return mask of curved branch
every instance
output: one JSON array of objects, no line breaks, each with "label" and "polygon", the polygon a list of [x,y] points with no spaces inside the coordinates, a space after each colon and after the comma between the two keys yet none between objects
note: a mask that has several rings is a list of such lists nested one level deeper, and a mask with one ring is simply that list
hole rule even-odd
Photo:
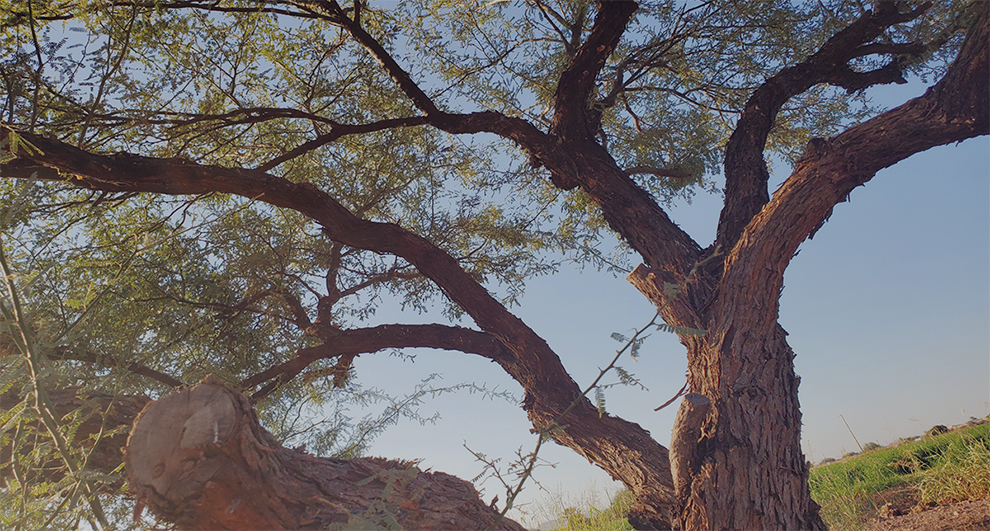
[{"label": "curved branch", "polygon": [[490,111],[461,114],[449,113],[440,109],[430,96],[423,91],[412,77],[372,35],[359,25],[347,19],[342,8],[334,1],[316,0],[307,3],[325,14],[329,19],[342,21],[342,25],[349,33],[382,67],[418,110],[424,113],[426,122],[442,131],[452,134],[492,133],[514,142],[529,155],[534,166],[544,166],[554,175],[561,175],[564,181],[573,182],[579,167],[558,152],[554,139],[525,120]]},{"label": "curved branch", "polygon": [[[731,249],[738,240],[745,226],[769,200],[767,185],[769,175],[763,155],[763,150],[777,114],[788,100],[819,83],[829,83],[851,90],[857,90],[881,83],[904,83],[898,64],[893,62],[881,69],[867,73],[856,73],[847,64],[851,59],[885,49],[869,43],[890,27],[919,17],[931,7],[930,2],[904,13],[900,12],[901,2],[884,1],[828,40],[819,50],[802,63],[783,69],[760,86],[749,99],[732,135],[727,143],[725,155],[726,201],[719,220],[716,243],[721,249]],[[886,53],[901,53],[916,49],[901,45],[893,49],[886,48]]]},{"label": "curved branch", "polygon": [[[828,140],[814,139],[793,172],[766,206],[747,226],[739,244],[727,257],[724,282],[733,284],[740,297],[751,297],[751,301],[767,300],[767,294],[776,294],[782,284],[783,271],[801,243],[815,232],[829,217],[835,205],[846,200],[851,191],[872,179],[878,171],[925,150],[978,136],[990,134],[990,27],[990,4],[983,4],[981,13],[970,30],[957,58],[940,81],[923,95],[854,127]],[[762,306],[767,313],[766,319],[776,320],[776,302]]]},{"label": "curved branch", "polygon": [[[514,355],[500,365],[527,391],[523,406],[537,429],[549,427],[581,392],[546,342],[489,294],[475,279],[462,269],[456,259],[424,238],[393,224],[361,220],[325,192],[308,183],[296,183],[259,171],[197,164],[179,159],[158,159],[130,154],[96,155],[53,139],[17,132],[44,154],[22,154],[2,168],[2,176],[67,181],[79,187],[116,192],[144,192],[177,195],[215,192],[235,194],[297,211],[320,223],[328,237],[348,246],[401,257],[438,285],[450,299],[466,311],[483,330],[500,340]],[[570,447],[621,480],[653,509],[667,507],[673,496],[667,451],[638,425],[610,416],[602,416],[586,397],[568,414],[566,427],[553,433],[556,442]],[[673,243],[657,240],[657,231],[647,235],[643,228],[644,243],[665,247]],[[7,141],[12,130],[0,128],[0,143]],[[669,521],[670,515],[655,513],[650,518]]]},{"label": "curved branch", "polygon": [[117,7],[141,7],[151,9],[196,9],[213,12],[228,13],[268,13],[299,18],[318,19],[325,18],[313,13],[301,12],[275,8],[260,7],[222,7],[215,1],[184,1],[182,2],[115,2],[110,5]]},{"label": "curved branch", "polygon": [[138,121],[142,123],[158,125],[190,125],[207,121],[215,121],[230,125],[252,124],[280,118],[296,118],[324,123],[334,126],[342,125],[334,120],[302,110],[291,108],[269,107],[246,107],[223,113],[210,114],[169,111],[157,111],[153,115],[161,118],[127,118],[126,113],[140,114],[146,111],[131,109],[124,109],[118,113],[108,114],[93,114],[92,119],[98,119],[107,123],[127,123]]},{"label": "curved branch", "polygon": [[242,381],[238,387],[246,389],[276,378],[283,382],[289,381],[315,361],[346,355],[366,354],[393,348],[430,348],[458,351],[480,355],[501,364],[514,363],[515,356],[491,334],[461,327],[436,324],[418,325],[405,325],[393,324],[374,327],[336,331],[324,345],[300,349],[295,358]]},{"label": "curved branch", "polygon": [[[558,86],[573,85],[572,93],[584,92],[576,109],[569,102],[576,102],[575,96],[558,91],[557,107],[561,130],[554,126],[554,135],[547,135],[525,120],[489,111],[466,114],[453,114],[442,111],[377,40],[356,24],[349,22],[337,2],[321,0],[306,2],[335,20],[339,20],[352,37],[372,55],[418,109],[423,112],[431,125],[451,134],[489,132],[513,141],[529,154],[533,165],[546,167],[555,185],[568,191],[580,184],[599,204],[608,223],[653,266],[683,273],[688,270],[700,254],[700,247],[672,222],[649,194],[637,186],[593,138],[593,133],[562,134],[562,130],[575,126],[586,132],[586,99],[594,85],[594,79],[618,41],[637,4],[629,1],[600,2],[599,15],[591,34]],[[572,141],[569,150],[560,149],[561,140]],[[580,112],[569,117],[570,112]]]},{"label": "curved branch", "polygon": [[[87,350],[80,350],[65,346],[57,346],[44,351],[44,355],[47,359],[78,361],[92,364],[107,368],[122,368],[130,372],[156,381],[172,388],[178,388],[184,386],[183,382],[169,375],[156,370],[137,362],[127,362],[107,353],[99,353]],[[6,336],[0,336],[0,357],[16,354],[14,347]]]},{"label": "curved branch", "polygon": [[47,358],[55,360],[69,360],[85,362],[109,368],[120,367],[130,372],[156,381],[172,388],[181,388],[187,384],[171,376],[136,362],[130,362],[122,361],[108,354],[101,354],[90,351],[79,351],[66,347],[56,347],[46,353]]},{"label": "curved branch", "polygon": [[367,124],[347,125],[334,123],[329,133],[322,135],[287,152],[258,167],[259,171],[268,171],[283,163],[335,141],[343,136],[366,133],[401,127],[407,127],[427,124],[428,120],[424,117],[409,117],[383,120]]},{"label": "curved branch", "polygon": [[[320,223],[330,238],[349,246],[402,257],[441,287],[451,299],[463,307],[481,327],[493,333],[508,344],[517,345],[519,355],[530,356],[549,351],[544,341],[513,316],[458,264],[454,258],[427,240],[396,225],[360,219],[323,191],[308,183],[296,183],[259,171],[198,164],[180,159],[161,159],[123,153],[112,155],[93,154],[65,143],[24,132],[19,134],[43,153],[39,155],[18,154],[18,158],[3,167],[3,176],[66,180],[77,186],[103,191],[159,193],[177,195],[217,192],[258,199],[274,206],[295,210]],[[6,129],[0,129],[0,141],[5,141],[11,133]]]}]

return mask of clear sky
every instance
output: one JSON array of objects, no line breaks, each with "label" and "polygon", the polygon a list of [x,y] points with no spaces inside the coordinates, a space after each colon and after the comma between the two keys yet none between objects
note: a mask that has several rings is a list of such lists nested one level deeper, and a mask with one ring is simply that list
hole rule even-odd
[{"label": "clear sky", "polygon": [[[814,240],[806,241],[787,271],[779,318],[795,351],[803,415],[804,452],[813,463],[859,449],[844,420],[860,442],[890,443],[901,437],[919,435],[935,424],[955,424],[990,413],[990,140],[984,137],[922,153],[882,172],[840,205]],[[555,275],[531,280],[520,305],[511,309],[547,340],[582,387],[590,383],[620,345],[609,337],[612,332],[629,333],[650,321],[655,308],[622,278],[588,268],[571,267]],[[388,431],[372,446],[372,455],[422,460],[421,466],[471,479],[484,468],[463,445],[509,465],[518,450],[528,453],[536,442],[523,411],[514,404],[486,399],[478,394],[458,393],[429,400],[421,412],[442,414],[438,423],[424,426],[406,420]],[[648,390],[615,387],[606,392],[608,412],[642,425],[666,446],[677,404],[655,413],[652,409],[668,400],[684,383],[685,352],[674,336],[656,333],[645,343],[638,363],[627,357],[619,364],[639,377]],[[409,391],[428,374],[441,373],[446,384],[473,381],[521,395],[521,389],[495,365],[477,356],[421,350],[413,363],[382,355],[360,357],[356,365],[361,381],[399,393]],[[619,489],[605,473],[565,447],[549,445],[540,454],[557,466],[540,468],[534,477],[546,489],[577,500],[585,491]],[[721,201],[718,195],[698,195],[690,204],[682,203],[669,210],[672,218],[704,246],[713,239]],[[375,322],[440,322],[442,316],[381,312]],[[898,104],[919,87],[888,88],[880,96]],[[504,503],[504,489],[493,479],[481,483],[486,501],[497,494]],[[533,486],[520,498],[524,504],[547,495]],[[786,176],[786,168],[777,168],[772,189]]]},{"label": "clear sky", "polygon": [[[921,434],[935,424],[955,424],[990,413],[990,140],[984,137],[922,153],[878,174],[867,186],[856,189],[812,241],[806,241],[786,272],[779,319],[797,356],[805,453],[812,462],[859,449],[842,417],[860,442],[890,443],[898,438]],[[548,341],[581,387],[591,382],[620,345],[609,337],[614,331],[628,335],[651,320],[656,308],[620,276],[571,265],[558,274],[530,280],[520,305],[510,309]],[[427,400],[421,411],[425,417],[437,410],[442,417],[433,425],[402,421],[376,440],[369,454],[420,461],[422,466],[470,480],[484,469],[465,446],[499,461],[504,472],[518,452],[529,453],[537,442],[523,410],[516,404],[461,392]],[[641,379],[647,390],[617,387],[606,391],[606,410],[648,429],[661,444],[667,445],[677,405],[653,412],[684,385],[685,351],[674,336],[655,333],[644,345],[638,363],[626,356],[619,364]],[[474,382],[522,396],[520,387],[496,365],[478,356],[420,349],[414,362],[382,354],[361,356],[355,363],[361,384],[384,388],[394,395],[406,394],[431,373],[443,374],[443,384]],[[551,444],[540,453],[550,466],[538,468],[534,478],[546,489],[576,500],[589,490],[614,491],[621,486],[571,450]],[[721,197],[701,193],[689,204],[682,202],[670,210],[671,217],[704,246],[713,241]],[[382,309],[365,324],[443,322],[441,313],[423,315]],[[897,105],[922,90],[918,84],[874,90],[879,100]],[[496,480],[477,483],[486,501],[498,494],[501,508],[506,493]],[[519,501],[524,505],[548,495],[531,483]],[[776,168],[772,190],[787,175],[786,168]]]}]

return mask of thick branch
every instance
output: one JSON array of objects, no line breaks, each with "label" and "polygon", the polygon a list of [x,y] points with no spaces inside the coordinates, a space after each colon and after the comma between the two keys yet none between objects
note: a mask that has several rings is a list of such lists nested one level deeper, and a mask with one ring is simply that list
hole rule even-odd
[{"label": "thick branch", "polygon": [[173,377],[139,363],[122,361],[106,354],[101,354],[90,351],[79,351],[65,347],[55,347],[45,354],[50,359],[81,361],[109,368],[120,367],[130,372],[159,382],[173,388],[178,388],[184,386],[183,382]]},{"label": "thick branch", "polygon": [[[95,190],[173,194],[232,193],[301,212],[322,225],[329,238],[349,246],[402,257],[437,285],[475,320],[481,329],[495,337],[515,354],[514,362],[501,365],[527,391],[524,406],[536,428],[549,427],[581,392],[545,341],[499,303],[448,254],[425,239],[393,224],[374,222],[358,218],[324,192],[307,183],[296,183],[258,171],[196,164],[176,159],[158,159],[128,154],[100,155],[89,153],[58,141],[26,133],[18,133],[45,153],[36,157],[19,152],[19,158],[1,168],[2,176],[59,180]],[[673,497],[666,451],[638,425],[612,417],[599,415],[596,408],[585,398],[567,417],[565,429],[554,431],[554,440],[575,450],[625,483],[643,499],[651,500],[651,507],[662,507]],[[644,226],[641,231],[642,243],[662,249],[681,242],[657,241],[657,233]],[[0,128],[0,141],[6,140],[11,131]],[[629,180],[612,162],[615,173]],[[655,514],[654,519],[669,518],[667,514]],[[650,196],[636,187],[647,201]],[[667,220],[668,227],[677,228]]]},{"label": "thick branch", "polygon": [[[276,378],[281,382],[289,381],[315,361],[334,358],[338,356],[371,353],[394,348],[431,348],[477,354],[503,364],[513,364],[515,356],[491,334],[466,328],[436,324],[421,325],[381,325],[377,327],[337,331],[327,338],[327,342],[319,346],[300,349],[295,358],[244,380],[238,386],[243,389],[250,388]],[[261,397],[252,396],[253,401]]]},{"label": "thick branch", "polygon": [[[700,247],[672,222],[649,194],[637,186],[594,139],[586,133],[562,134],[565,124],[572,124],[584,131],[586,127],[586,100],[593,86],[596,75],[615,46],[636,6],[633,1],[602,2],[596,27],[568,70],[577,88],[585,94],[576,108],[567,104],[571,96],[560,93],[557,108],[562,125],[550,136],[524,120],[489,111],[466,114],[453,114],[442,111],[378,41],[357,24],[349,22],[336,2],[315,1],[306,3],[324,11],[328,17],[339,20],[355,40],[373,56],[417,108],[425,114],[431,125],[451,134],[492,133],[513,141],[529,154],[533,163],[547,168],[555,185],[563,189],[572,189],[580,184],[599,204],[609,225],[637,250],[652,267],[684,273],[700,254]],[[563,115],[576,110],[580,113],[570,119]],[[563,138],[569,139],[565,150],[560,146]],[[570,81],[562,80],[558,85],[571,85]]]},{"label": "thick branch", "polygon": [[551,171],[551,183],[565,191],[580,186],[598,204],[608,225],[639,253],[647,264],[658,270],[664,270],[682,278],[701,254],[700,246],[687,234],[673,223],[651,195],[636,184],[630,177],[630,173],[647,171],[677,177],[673,172],[637,167],[628,172],[621,169],[605,148],[595,140],[597,116],[589,103],[599,73],[618,43],[637,5],[630,1],[599,2],[597,16],[592,32],[559,79],[554,104],[555,111],[550,152],[539,152],[539,162]]},{"label": "thick branch", "polygon": [[819,83],[830,83],[851,90],[857,90],[881,83],[905,83],[896,61],[872,72],[857,73],[846,64],[853,58],[882,51],[888,53],[917,52],[917,48],[910,45],[899,45],[883,47],[869,43],[893,25],[913,20],[929,9],[931,4],[927,3],[905,13],[900,12],[901,2],[884,1],[828,40],[819,51],[800,64],[783,69],[760,86],[749,99],[732,135],[727,143],[725,159],[726,198],[719,222],[716,243],[720,248],[728,250],[734,246],[746,225],[769,200],[767,185],[769,176],[763,154],[767,139],[777,114],[788,100]]},{"label": "thick branch", "polygon": [[596,136],[598,116],[589,115],[590,101],[598,75],[618,43],[632,15],[638,7],[636,3],[631,1],[603,1],[598,3],[598,14],[592,31],[574,58],[559,78],[554,103],[555,114],[552,129],[555,135],[563,139],[587,141]]},{"label": "thick branch", "polygon": [[341,20],[343,26],[350,34],[382,67],[418,110],[424,113],[428,123],[441,130],[453,134],[468,134],[488,132],[513,141],[528,154],[534,166],[545,166],[556,181],[572,183],[580,169],[570,158],[562,155],[557,149],[554,139],[525,120],[490,111],[461,114],[449,113],[443,110],[423,91],[412,77],[373,36],[358,24],[348,19],[337,3],[318,0],[309,4],[325,13],[332,20]]},{"label": "thick branch", "polygon": [[[737,246],[727,258],[724,282],[741,289],[733,290],[750,306],[763,307],[765,322],[776,319],[776,296],[782,284],[783,271],[801,243],[823,224],[836,204],[845,201],[852,190],[873,178],[878,171],[927,149],[990,133],[990,50],[988,44],[990,4],[983,4],[981,13],[970,30],[957,58],[942,79],[923,95],[852,128],[827,141],[819,139],[811,144],[791,175],[763,210],[748,225]],[[754,302],[762,300],[769,302],[764,306]]]},{"label": "thick branch", "polygon": [[[375,458],[363,458],[347,460],[320,458],[281,446],[259,423],[247,398],[210,377],[199,384],[153,402],[141,412],[130,435],[126,455],[128,480],[140,507],[145,504],[161,517],[186,529],[324,529],[330,526],[373,527],[393,521],[405,529],[482,529],[494,525],[498,513],[482,502],[471,484],[446,474],[419,471],[412,464]],[[521,531],[522,527],[507,519],[493,529]]]},{"label": "thick branch", "polygon": [[[48,394],[56,415],[63,417],[77,412],[76,418],[81,419],[81,423],[75,429],[71,443],[73,447],[83,449],[88,455],[86,462],[87,470],[111,474],[121,465],[123,458],[122,449],[126,443],[127,431],[119,428],[129,428],[135,417],[149,401],[148,397],[138,396],[118,396],[105,394],[82,392],[77,388],[48,390]],[[11,444],[0,446],[0,486],[6,476],[10,474],[9,465],[11,461]],[[25,399],[11,391],[0,395],[0,410],[8,411]],[[44,478],[53,481],[60,479],[61,475],[57,473]],[[107,434],[96,440],[96,436],[101,433]],[[56,466],[52,469],[60,469]]]},{"label": "thick branch", "polygon": [[[122,368],[130,372],[159,382],[173,388],[181,387],[185,384],[178,379],[137,362],[126,361],[105,353],[99,353],[87,350],[80,350],[64,346],[57,346],[45,350],[43,354],[46,358],[56,360],[68,360],[85,362],[107,368]],[[10,341],[8,336],[0,335],[0,357],[12,355],[21,355]]]}]

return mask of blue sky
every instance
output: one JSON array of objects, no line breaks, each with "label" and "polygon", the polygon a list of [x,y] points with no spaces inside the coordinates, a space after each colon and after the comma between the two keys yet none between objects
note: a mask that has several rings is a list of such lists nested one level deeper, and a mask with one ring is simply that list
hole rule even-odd
[{"label": "blue sky", "polygon": [[[936,424],[953,424],[990,413],[990,142],[985,137],[921,153],[883,172],[841,204],[814,240],[804,243],[786,273],[779,318],[795,351],[804,423],[803,451],[814,462],[858,449],[842,417],[860,442],[890,443],[898,438],[919,434]],[[651,319],[656,309],[620,276],[571,265],[555,275],[531,280],[515,313],[547,340],[580,385],[588,385],[621,345],[609,337],[614,331],[628,335]],[[436,410],[442,416],[434,425],[400,422],[377,440],[369,454],[422,461],[420,465],[471,480],[484,468],[464,446],[500,460],[504,471],[520,450],[527,454],[537,442],[519,405],[463,392],[430,399],[421,410],[426,417]],[[666,446],[677,405],[653,412],[684,384],[685,351],[673,335],[654,334],[644,345],[638,363],[626,357],[619,364],[639,377],[648,390],[617,387],[606,391],[608,412],[642,425]],[[432,373],[443,374],[445,384],[473,382],[522,395],[519,387],[494,364],[475,355],[421,350],[413,362],[382,354],[361,356],[355,363],[361,381],[402,395]],[[568,449],[549,444],[540,453],[551,466],[538,468],[535,478],[546,489],[576,499],[590,489],[602,491],[619,489],[605,473]],[[700,194],[689,204],[683,202],[670,209],[671,217],[704,246],[713,239],[721,202],[719,196]],[[367,325],[382,323],[443,322],[441,313],[421,315],[382,310]],[[879,99],[896,105],[921,92],[919,84],[875,90]],[[497,495],[504,504],[504,489],[492,479],[481,483],[486,501]],[[531,484],[521,498],[523,505],[548,495]],[[787,174],[779,168],[774,173],[777,185]]]},{"label": "blue sky", "polygon": [[[803,415],[803,450],[813,462],[858,450],[843,417],[860,443],[885,443],[921,433],[936,424],[955,424],[990,412],[990,142],[984,137],[922,153],[880,173],[840,206],[814,240],[806,241],[787,271],[779,318],[795,351]],[[622,278],[588,268],[569,267],[552,276],[532,280],[515,312],[548,341],[581,386],[590,383],[620,345],[609,337],[612,332],[628,333],[648,322],[656,309]],[[536,442],[523,411],[513,404],[462,393],[430,400],[422,412],[439,411],[442,417],[434,426],[404,422],[385,433],[372,447],[370,454],[423,460],[421,466],[471,479],[483,469],[463,445],[508,464],[520,450],[527,454]],[[686,362],[684,351],[674,336],[655,334],[645,343],[638,363],[627,357],[619,364],[639,377],[648,389],[612,388],[606,394],[608,411],[642,425],[666,446],[676,406],[653,412],[683,385]],[[519,387],[494,364],[475,356],[422,350],[412,364],[385,355],[360,357],[356,366],[363,381],[403,392],[431,373],[443,373],[445,384],[472,381],[519,393]],[[549,444],[540,454],[557,466],[538,469],[536,479],[547,489],[577,499],[584,491],[617,489],[605,473],[568,449]],[[700,195],[669,210],[672,218],[704,245],[712,240],[721,202],[717,195]],[[378,313],[381,322],[442,322],[442,316]],[[887,89],[881,97],[903,101],[915,86]],[[495,480],[483,482],[486,500],[505,493]],[[533,486],[521,498],[523,504],[547,495]],[[786,175],[786,168],[773,172],[777,185]]]}]

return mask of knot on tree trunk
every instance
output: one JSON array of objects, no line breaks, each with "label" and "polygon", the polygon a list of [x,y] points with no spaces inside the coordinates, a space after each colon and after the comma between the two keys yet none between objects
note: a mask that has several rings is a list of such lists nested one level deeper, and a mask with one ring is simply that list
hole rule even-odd
[{"label": "knot on tree trunk", "polygon": [[[327,529],[380,526],[389,528],[445,530],[490,528],[499,514],[481,501],[472,484],[447,474],[422,472],[411,463],[374,458],[340,459],[320,458],[298,450],[286,449],[260,425],[248,399],[210,376],[198,384],[149,403],[136,420],[125,451],[129,485],[137,500],[136,518],[146,505],[159,517],[187,529]],[[510,520],[502,520],[495,529],[517,531],[524,529]]]}]

